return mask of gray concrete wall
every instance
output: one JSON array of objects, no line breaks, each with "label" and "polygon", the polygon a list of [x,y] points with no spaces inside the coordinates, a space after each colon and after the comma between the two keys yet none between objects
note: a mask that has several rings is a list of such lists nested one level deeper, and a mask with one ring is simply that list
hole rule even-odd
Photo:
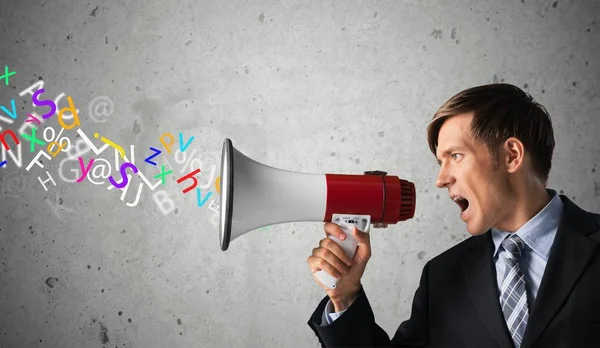
[{"label": "gray concrete wall", "polygon": [[[158,170],[144,161],[164,132],[196,138],[185,152],[160,155],[176,173],[167,183],[152,190],[135,174],[123,199],[103,175],[118,174],[112,147],[96,155],[80,142],[84,164],[95,158],[90,175],[80,183],[73,182],[81,173],[74,148],[26,168],[42,147],[31,152],[27,140],[21,143],[21,166],[6,153],[7,164],[0,169],[0,347],[317,347],[319,342],[305,322],[324,293],[313,281],[305,260],[324,235],[321,222],[287,223],[252,232],[233,242],[228,252],[220,251],[215,209],[217,197],[209,167],[219,163],[223,138],[232,138],[235,147],[259,162],[283,169],[306,172],[359,174],[366,170],[383,170],[415,182],[418,192],[415,219],[372,233],[373,255],[363,280],[379,324],[392,336],[399,323],[409,317],[410,305],[422,267],[428,260],[469,236],[455,206],[434,184],[438,167],[427,146],[425,128],[436,109],[454,93],[475,85],[504,81],[524,88],[549,110],[555,129],[557,143],[549,186],[565,193],[583,208],[599,212],[600,198],[600,82],[599,1],[292,1],[108,1],[100,2],[3,0],[0,9],[0,75],[5,65],[16,74],[0,82],[0,103],[8,108],[14,98],[18,116],[15,121],[1,111],[0,128],[31,132],[27,114],[42,115],[49,107],[34,107],[31,94],[43,84],[42,101],[64,94],[58,108],[68,107],[66,96],[72,96],[84,134],[99,148],[101,136],[121,146],[153,185]],[[174,179],[189,173],[187,161],[202,168],[203,197],[213,192],[201,208],[194,190],[184,194]],[[38,138],[46,127],[61,129],[57,114],[39,125]],[[62,133],[74,144],[81,139],[75,128]],[[65,124],[74,121],[67,112]]]}]

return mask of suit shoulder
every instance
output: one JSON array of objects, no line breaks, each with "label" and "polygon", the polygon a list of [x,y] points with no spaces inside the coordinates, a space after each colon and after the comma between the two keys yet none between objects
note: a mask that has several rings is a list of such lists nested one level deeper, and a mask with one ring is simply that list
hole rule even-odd
[{"label": "suit shoulder", "polygon": [[462,259],[469,249],[480,243],[485,238],[489,238],[488,234],[489,232],[485,233],[485,234],[477,236],[471,236],[446,250],[438,255],[434,257],[429,261],[431,265],[435,266],[439,265],[443,265],[447,266],[452,265],[458,260]]},{"label": "suit shoulder", "polygon": [[598,226],[600,226],[600,214],[591,212],[587,212],[593,216],[591,217],[594,217]]},{"label": "suit shoulder", "polygon": [[590,237],[597,240],[598,241],[600,241],[600,214],[589,212],[588,212],[594,219],[596,223],[596,231],[592,233]]}]

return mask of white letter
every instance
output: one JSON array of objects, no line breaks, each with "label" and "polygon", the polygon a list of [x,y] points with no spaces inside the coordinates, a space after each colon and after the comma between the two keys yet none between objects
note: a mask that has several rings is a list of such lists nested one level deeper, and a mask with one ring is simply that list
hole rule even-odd
[{"label": "white letter", "polygon": [[[156,204],[160,209],[164,215],[167,215],[173,211],[175,207],[172,199],[168,197],[168,194],[163,190],[158,190],[153,196],[154,201]],[[169,207],[165,210],[164,206],[166,202]]]},{"label": "white letter", "polygon": [[56,183],[53,178],[48,171],[46,171],[47,175],[48,175],[49,179],[45,181],[42,181],[40,177],[38,175],[38,179],[42,185],[44,187],[45,191],[49,191],[48,190],[45,184],[50,181],[56,186]]},{"label": "white letter", "polygon": [[27,171],[29,171],[31,167],[32,167],[34,163],[41,167],[42,168],[44,168],[43,164],[40,162],[38,162],[39,157],[42,155],[44,155],[47,159],[51,160],[51,157],[42,150],[40,150],[36,155],[34,158],[26,168]]}]

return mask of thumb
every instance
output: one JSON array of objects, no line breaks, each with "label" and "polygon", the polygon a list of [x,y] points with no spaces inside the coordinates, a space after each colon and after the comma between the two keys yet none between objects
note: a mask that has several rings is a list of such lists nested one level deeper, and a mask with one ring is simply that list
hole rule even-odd
[{"label": "thumb", "polygon": [[361,244],[366,244],[364,245],[370,246],[370,237],[369,233],[364,232],[360,230],[356,227],[353,227],[353,232],[352,232],[357,241]]}]

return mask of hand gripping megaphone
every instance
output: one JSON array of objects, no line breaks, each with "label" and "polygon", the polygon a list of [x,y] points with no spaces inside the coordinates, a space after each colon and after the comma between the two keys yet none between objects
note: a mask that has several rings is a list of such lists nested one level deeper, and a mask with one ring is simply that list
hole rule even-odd
[{"label": "hand gripping megaphone", "polygon": [[[342,241],[333,236],[328,236],[341,246],[352,259],[358,243],[351,234],[352,225],[367,233],[370,222],[376,227],[382,227],[412,218],[415,211],[416,191],[413,183],[395,176],[388,176],[386,172],[378,171],[368,171],[363,175],[302,173],[275,168],[253,160],[234,148],[231,140],[226,138],[223,145],[221,160],[220,220],[219,234],[222,251],[226,251],[231,241],[250,231],[266,226],[282,223],[306,221],[333,222],[339,224],[346,233],[347,238]],[[334,288],[338,279],[320,270],[316,275],[320,281],[330,288]]]}]

